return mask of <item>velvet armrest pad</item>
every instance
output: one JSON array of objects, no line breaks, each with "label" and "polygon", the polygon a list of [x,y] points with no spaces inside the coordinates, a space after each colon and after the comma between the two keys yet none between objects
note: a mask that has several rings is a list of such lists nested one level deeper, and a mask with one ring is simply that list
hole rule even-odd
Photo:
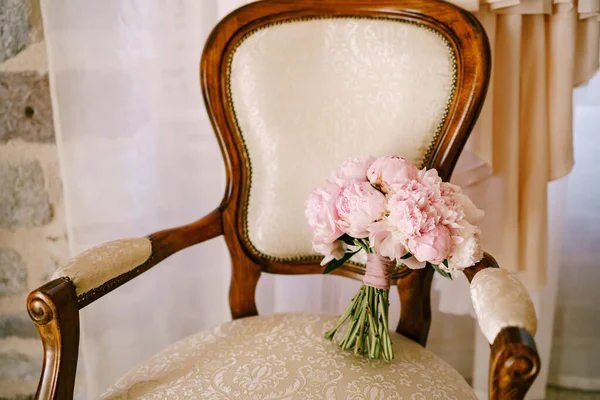
[{"label": "velvet armrest pad", "polygon": [[526,289],[516,276],[505,270],[497,268],[485,268],[477,273],[471,282],[470,289],[471,298],[481,331],[491,345],[502,328],[517,327],[524,328],[531,336],[535,335],[537,328],[537,318],[532,301]]},{"label": "velvet armrest pad", "polygon": [[119,276],[146,262],[152,253],[152,246],[150,240],[146,238],[130,238],[109,242],[93,247],[71,259],[67,264],[58,268],[51,279],[67,277],[73,282],[78,296],[98,287],[110,280]]}]

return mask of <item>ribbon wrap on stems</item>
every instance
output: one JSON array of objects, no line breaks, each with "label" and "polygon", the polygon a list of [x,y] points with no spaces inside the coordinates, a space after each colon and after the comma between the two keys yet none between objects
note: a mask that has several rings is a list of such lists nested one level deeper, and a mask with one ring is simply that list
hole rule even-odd
[{"label": "ribbon wrap on stems", "polygon": [[388,318],[390,279],[396,265],[394,261],[371,252],[367,257],[367,262],[363,284],[333,328],[324,335],[327,340],[332,340],[338,330],[345,322],[349,320],[346,332],[339,345],[343,350],[351,350],[357,355],[367,354],[372,359],[378,359],[382,357],[387,361],[392,360],[394,356],[392,343],[389,335]]},{"label": "ribbon wrap on stems", "polygon": [[390,278],[395,269],[395,265],[394,261],[375,253],[367,254],[367,261],[363,283],[368,286],[389,291],[390,287]]}]

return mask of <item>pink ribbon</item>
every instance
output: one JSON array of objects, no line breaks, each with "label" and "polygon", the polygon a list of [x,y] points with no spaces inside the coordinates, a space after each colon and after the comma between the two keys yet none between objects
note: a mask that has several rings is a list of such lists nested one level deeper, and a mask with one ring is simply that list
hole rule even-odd
[{"label": "pink ribbon", "polygon": [[363,282],[364,284],[378,289],[389,290],[390,286],[390,281],[391,275],[395,269],[396,263],[388,258],[375,254],[368,254],[365,274],[363,278]]}]

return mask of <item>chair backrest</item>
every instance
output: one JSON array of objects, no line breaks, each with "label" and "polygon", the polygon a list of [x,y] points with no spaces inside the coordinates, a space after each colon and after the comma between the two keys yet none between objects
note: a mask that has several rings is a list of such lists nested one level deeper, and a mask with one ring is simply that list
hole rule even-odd
[{"label": "chair backrest", "polygon": [[[206,106],[221,145],[227,170],[227,189],[221,206],[226,240],[232,255],[233,265],[230,304],[234,318],[257,314],[253,293],[261,272],[289,274],[321,273],[320,257],[311,250],[311,232],[304,218],[304,203],[310,191],[325,180],[332,169],[351,156],[399,154],[419,165],[437,168],[442,178],[448,180],[483,103],[490,72],[489,46],[483,29],[471,14],[448,3],[430,0],[263,0],[241,7],[223,19],[208,37],[201,61],[201,80]],[[423,343],[427,335],[429,314],[429,290],[432,274],[428,269],[399,276],[397,281],[402,301],[402,315],[398,330]],[[348,263],[337,274],[360,278],[363,270],[357,265]]]}]

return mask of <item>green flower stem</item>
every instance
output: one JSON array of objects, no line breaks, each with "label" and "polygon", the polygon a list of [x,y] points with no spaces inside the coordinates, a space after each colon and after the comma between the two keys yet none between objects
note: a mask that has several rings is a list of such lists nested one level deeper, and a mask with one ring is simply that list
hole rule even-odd
[{"label": "green flower stem", "polygon": [[357,304],[360,300],[360,291],[353,298],[350,304],[346,309],[343,314],[339,317],[334,327],[330,331],[326,332],[325,337],[326,339],[331,341],[339,328],[344,324],[347,319],[352,317],[355,308]]},{"label": "green flower stem", "polygon": [[372,359],[392,360],[394,356],[392,344],[389,332],[388,323],[389,291],[363,285],[340,317],[332,329],[325,334],[326,340],[332,340],[337,332],[344,324],[348,323],[346,331],[338,346],[345,350],[352,351],[357,355],[365,355]]},{"label": "green flower stem", "polygon": [[389,303],[388,301],[389,293],[388,291],[380,293],[379,310],[381,317],[381,322],[383,326],[383,338],[382,336],[384,351],[384,359],[388,361],[392,360],[394,356],[392,343],[389,335],[388,320],[388,311]]},{"label": "green flower stem", "polygon": [[346,350],[350,349],[354,344],[360,327],[358,319],[353,319],[350,325],[347,330],[345,335],[340,344],[341,347]]},{"label": "green flower stem", "polygon": [[365,325],[366,311],[368,304],[368,287],[363,285],[366,289],[363,295],[363,301],[361,305],[360,314],[359,318],[358,323],[359,328],[357,341],[354,348],[354,352],[357,356],[364,353],[364,339]]},{"label": "green flower stem", "polygon": [[359,246],[368,254],[369,254],[369,249],[370,249],[369,245],[364,242],[364,240],[358,239],[354,239],[354,244],[358,245]]},{"label": "green flower stem", "polygon": [[369,340],[370,344],[369,353],[369,357],[374,360],[378,344],[380,343],[379,336],[376,330],[377,330],[375,320],[372,313],[370,312],[368,313],[369,323]]},{"label": "green flower stem", "polygon": [[359,316],[358,310],[362,309],[362,305],[364,301],[363,287],[355,296],[356,301],[347,308],[351,310],[351,320],[345,335],[339,345],[346,350],[350,348],[354,345],[354,341],[359,328],[358,322]]}]

